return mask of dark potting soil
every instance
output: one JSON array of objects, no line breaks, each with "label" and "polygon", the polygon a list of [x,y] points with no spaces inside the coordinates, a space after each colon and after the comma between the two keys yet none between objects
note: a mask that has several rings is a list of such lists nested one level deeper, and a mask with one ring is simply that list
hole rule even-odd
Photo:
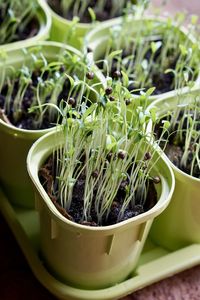
[{"label": "dark potting soil", "polygon": [[[191,171],[191,166],[195,153],[195,145],[191,144],[189,146],[188,153],[188,157],[186,166],[182,165],[181,162],[182,157],[184,153],[185,145],[185,135],[183,131],[183,140],[181,141],[177,139],[176,130],[176,128],[173,130],[169,128],[169,133],[164,136],[164,139],[168,140],[166,145],[164,141],[160,144],[161,148],[164,148],[164,151],[167,156],[172,163],[178,168],[187,174],[190,175]],[[200,178],[200,169],[198,165],[197,166],[197,162],[193,169],[193,172],[192,176],[198,178]],[[157,139],[159,138],[162,130],[159,129],[162,127],[162,119],[156,127],[156,132]],[[181,112],[179,116],[178,123],[183,116],[183,113]],[[183,129],[186,129],[186,122],[184,122]],[[200,132],[200,125],[199,123],[199,129],[198,129]],[[199,116],[199,122],[200,120],[200,114]],[[200,152],[199,155],[200,157]]]},{"label": "dark potting soil", "polygon": [[[96,20],[101,21],[109,20],[109,19],[123,15],[123,10],[121,11],[118,10],[112,17],[110,13],[113,9],[114,4],[112,0],[109,0],[105,1],[105,4],[103,8],[103,11],[100,12],[95,9],[99,0],[91,0],[87,6],[86,7],[84,13],[82,17],[80,17],[80,22],[83,23],[90,23],[91,21],[91,17],[88,11],[89,7],[93,9],[96,15]],[[48,3],[53,10],[59,15],[69,20],[72,20],[74,16],[73,13],[73,8],[75,4],[76,1],[73,1],[67,12],[67,15],[64,14],[62,8],[61,4],[61,0],[48,0]],[[128,0],[125,5],[124,8],[125,8],[128,2],[134,2]]]},{"label": "dark potting soil", "polygon": [[[90,216],[90,220],[86,221],[83,221],[83,208],[85,180],[85,175],[81,174],[75,183],[73,191],[71,207],[68,211],[61,207],[60,203],[60,199],[56,197],[56,188],[52,192],[52,186],[57,187],[55,176],[53,173],[53,163],[54,165],[52,155],[41,168],[39,172],[39,176],[41,183],[54,204],[60,213],[64,215],[68,219],[74,222],[85,225],[92,226],[100,226],[96,224],[98,223],[97,213],[95,212],[94,203],[92,205]],[[125,180],[121,182],[121,185],[113,202],[107,219],[104,215],[101,226],[106,226],[114,224],[128,219],[138,215],[152,208],[156,204],[157,200],[157,193],[154,185],[153,180],[149,180],[148,184],[148,188],[147,197],[144,205],[141,204],[141,198],[139,194],[133,207],[130,203],[126,209],[122,218],[118,221],[118,216],[124,200],[125,196],[125,188],[129,181]],[[157,177],[157,182],[154,183],[159,183],[160,181],[159,177]],[[95,190],[94,192],[93,202],[95,201]]]},{"label": "dark potting soil", "polygon": [[[134,90],[134,94],[140,94],[140,90],[137,90],[142,88],[144,91],[147,90],[152,87],[156,87],[153,93],[153,95],[157,95],[170,91],[174,89],[174,74],[171,72],[165,74],[157,68],[156,69],[152,74],[151,79],[152,83],[149,87],[147,84],[144,88],[139,85],[134,84],[136,83],[130,83],[128,87],[128,89],[130,92]],[[121,71],[119,68],[119,63],[118,59],[113,59],[111,69],[108,75],[115,79],[119,79],[121,76]],[[175,69],[177,60],[178,60],[179,55],[178,54],[172,58],[170,58],[169,64],[167,68],[171,69]],[[123,49],[121,57],[123,59],[131,55],[136,56],[138,55],[132,52],[131,47],[130,48],[130,49]],[[159,48],[154,55],[153,62],[154,60],[154,64],[158,64],[158,67],[159,67],[159,61],[162,49],[163,48]],[[131,68],[132,72],[130,72],[131,76],[134,72],[135,65],[134,62],[129,60],[125,66],[124,64],[124,68],[127,69],[129,68],[130,64],[132,64]],[[144,57],[144,59],[145,59],[149,62],[152,54],[151,50],[148,50]],[[103,63],[102,60],[99,64],[98,62],[97,65],[100,69],[103,69]],[[115,73],[119,73],[118,77]],[[104,58],[99,58],[100,61]],[[104,73],[105,77],[107,74]],[[129,77],[130,81],[132,80]]]},{"label": "dark potting soil", "polygon": [[[180,143],[179,145],[175,145],[174,146],[173,141],[166,146],[165,151],[164,151],[172,163],[178,168],[187,174],[190,175],[191,170],[191,166],[195,153],[194,149],[195,149],[193,145],[190,145],[189,153],[187,163],[187,165],[185,166],[181,164],[181,160],[184,152],[184,146]],[[196,164],[194,167],[192,176],[198,178],[200,178],[200,169],[198,165]]]},{"label": "dark potting soil", "polygon": [[39,31],[39,23],[37,19],[35,18],[33,18],[23,30],[18,29],[16,33],[16,37],[14,41],[13,39],[13,42],[16,41],[24,40],[30,38],[34,36],[36,36],[36,35]]},{"label": "dark potting soil", "polygon": [[[38,19],[34,17],[35,18],[32,18],[30,22],[29,22],[25,28],[20,26],[18,26],[18,27],[14,35],[13,34],[13,39],[10,41],[9,39],[9,43],[18,41],[25,40],[34,36],[39,32],[39,24]],[[0,25],[3,21],[4,17],[0,8]],[[4,44],[8,42],[7,41],[4,41],[0,44]]]},{"label": "dark potting soil", "polygon": [[[14,86],[11,96],[10,106],[8,112],[4,111],[4,106],[6,97],[8,90],[8,84],[4,85],[0,94],[0,117],[6,122],[10,123],[16,127],[21,129],[34,130],[45,129],[53,127],[58,121],[56,114],[55,113],[55,118],[50,120],[48,108],[44,113],[42,123],[35,121],[37,120],[38,110],[30,113],[29,108],[37,104],[35,98],[35,94],[34,90],[35,90],[38,84],[41,74],[41,70],[34,70],[31,77],[31,82],[28,86],[23,96],[23,101],[22,99],[21,107],[17,113],[17,119],[13,108],[14,102],[15,97],[19,89],[19,79],[13,79],[12,83]],[[62,98],[63,100],[67,99],[70,86],[69,80],[67,78],[65,82],[64,82],[62,90],[58,97],[57,102],[58,106]],[[41,78],[45,81],[48,77],[48,72],[44,72]],[[45,102],[48,103],[50,99],[51,94],[46,96]],[[61,67],[60,72],[63,73],[65,69]]]}]

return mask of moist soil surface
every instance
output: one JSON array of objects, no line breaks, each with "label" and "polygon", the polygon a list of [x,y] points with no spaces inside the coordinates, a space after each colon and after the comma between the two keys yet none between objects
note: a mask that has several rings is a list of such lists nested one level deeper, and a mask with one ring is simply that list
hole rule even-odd
[{"label": "moist soil surface", "polygon": [[[113,5],[114,5],[112,0],[109,0],[105,1],[105,4],[103,8],[103,11],[100,12],[96,11],[95,6],[96,8],[98,0],[91,0],[89,4],[86,7],[84,13],[82,17],[80,17],[80,22],[83,23],[90,23],[91,21],[91,17],[88,11],[88,8],[91,7],[94,11],[96,15],[96,20],[101,21],[105,21],[115,17],[119,17],[119,16],[123,15],[123,11],[121,11],[117,10],[113,17],[110,13],[113,9]],[[64,14],[62,8],[61,4],[61,0],[48,0],[48,3],[53,10],[59,15],[69,20],[72,20],[74,16],[73,13],[73,9],[76,1],[73,1],[67,12],[67,15]],[[126,1],[129,2],[131,1]]]},{"label": "moist soil surface", "polygon": [[[13,108],[15,96],[16,96],[19,89],[19,79],[13,79],[12,83],[14,86],[11,96],[10,107],[8,113],[4,108],[7,92],[8,94],[8,86],[9,85],[5,84],[0,94],[0,118],[4,121],[11,124],[20,129],[35,130],[51,128],[57,124],[57,117],[55,114],[55,119],[50,120],[49,116],[49,112],[47,109],[44,114],[42,122],[36,122],[37,118],[38,110],[34,112],[29,113],[29,108],[32,106],[37,105],[35,98],[35,90],[38,85],[38,81],[42,78],[44,82],[48,77],[48,73],[46,70],[41,76],[41,71],[39,70],[32,71],[31,82],[26,89],[25,93],[24,93],[20,109],[17,113],[18,115],[16,119],[16,113]],[[58,106],[62,98],[63,100],[67,99],[69,90],[69,83],[68,79],[66,79],[61,92],[58,97],[57,102]],[[47,103],[49,102],[51,93],[46,96],[45,102]],[[64,67],[61,67],[61,73],[64,72]]]},{"label": "moist soil surface", "polygon": [[11,42],[17,41],[24,40],[32,37],[36,35],[39,31],[39,23],[37,19],[35,18],[33,18],[28,24],[24,30],[22,31],[18,29],[16,33],[16,38]]},{"label": "moist soil surface", "polygon": [[[95,195],[95,190],[94,195],[90,218],[89,220],[83,222],[83,208],[85,180],[85,175],[81,174],[75,183],[73,191],[71,207],[68,211],[61,207],[59,197],[55,196],[56,192],[54,189],[52,192],[52,186],[57,187],[55,176],[53,173],[53,169],[55,169],[54,163],[52,155],[41,168],[39,174],[40,180],[44,188],[54,204],[60,213],[64,215],[67,219],[80,224],[91,226],[99,226],[97,218],[97,214],[94,207]],[[141,199],[139,194],[137,198],[133,207],[130,203],[126,209],[122,218],[118,221],[118,216],[124,200],[125,196],[125,187],[129,183],[125,180],[121,182],[121,185],[113,202],[111,208],[108,218],[104,217],[100,226],[106,226],[114,224],[128,219],[138,215],[152,208],[156,204],[157,200],[157,193],[153,181],[149,179],[149,184],[148,188],[147,197],[144,205],[141,204]]]},{"label": "moist soil surface", "polygon": [[[172,163],[178,168],[187,174],[190,175],[191,170],[191,166],[194,155],[195,155],[194,150],[192,145],[190,145],[189,155],[188,156],[187,165],[185,166],[181,164],[181,160],[184,152],[184,147],[181,143],[178,145],[174,145],[173,142],[169,142],[164,151]],[[197,164],[194,167],[192,176],[198,178],[200,178],[200,170]]]}]

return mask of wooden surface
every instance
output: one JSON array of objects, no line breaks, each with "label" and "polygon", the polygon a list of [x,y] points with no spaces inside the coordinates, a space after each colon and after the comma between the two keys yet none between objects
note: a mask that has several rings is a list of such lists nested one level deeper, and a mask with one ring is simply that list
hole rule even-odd
[{"label": "wooden surface", "polygon": [[1,240],[0,247],[0,300],[54,300],[55,298],[44,288],[40,284],[35,278],[26,262],[24,257],[13,236],[4,220],[0,214],[0,236]]},{"label": "wooden surface", "polygon": [[[41,286],[39,282],[34,277],[10,231],[2,217],[0,215],[0,235],[1,239],[0,250],[0,300],[53,300],[56,298],[49,294],[47,290]],[[186,271],[171,278],[162,281],[135,293],[127,297],[123,298],[123,300],[200,300],[200,266],[196,267]],[[167,6],[161,10],[162,15],[167,13],[174,14],[180,10],[187,10],[191,14],[196,14],[200,16],[200,0],[172,0],[167,2]],[[152,2],[153,6],[157,8],[161,6],[162,0],[153,0]]]}]

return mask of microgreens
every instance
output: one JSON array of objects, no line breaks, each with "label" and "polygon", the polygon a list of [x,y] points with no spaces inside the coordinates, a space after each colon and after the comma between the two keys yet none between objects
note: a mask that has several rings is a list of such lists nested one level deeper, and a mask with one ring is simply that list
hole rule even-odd
[{"label": "microgreens", "polygon": [[165,116],[161,116],[161,121],[159,119],[159,124],[163,123],[167,124],[167,129],[164,133],[168,132],[168,141],[169,147],[166,148],[167,152],[166,152],[169,157],[180,169],[194,177],[200,178],[200,113],[200,100],[198,94],[189,94],[185,96],[181,95],[177,96],[178,102],[176,108],[174,107],[173,111],[169,110]]},{"label": "microgreens", "polygon": [[[108,30],[107,38],[103,38],[102,43],[97,43],[96,50],[94,47],[94,57],[99,67],[103,70],[104,74],[120,80],[128,78],[130,82],[129,86],[129,90],[135,92],[148,88],[152,86],[156,86],[155,93],[159,93],[188,86],[192,86],[198,75],[199,69],[198,70],[200,52],[197,43],[193,43],[191,37],[197,28],[194,20],[186,36],[179,28],[182,24],[184,20],[179,16],[175,27],[170,18],[164,22],[146,20],[142,16],[140,20],[132,20],[125,18],[119,23]],[[115,77],[117,72],[122,76]]]},{"label": "microgreens", "polygon": [[19,35],[24,32],[25,28],[26,30],[28,25],[35,15],[38,7],[37,1],[21,0],[22,1],[9,0],[5,1],[1,0],[0,3],[0,44],[10,43],[19,39]]},{"label": "microgreens", "polygon": [[[62,105],[67,104],[78,110],[80,103],[84,102],[90,105],[91,92],[94,99],[96,91],[93,87],[99,85],[93,81],[94,77],[93,66],[83,57],[64,49],[53,59],[48,59],[43,52],[41,47],[34,47],[29,50],[25,50],[25,56],[30,57],[28,65],[25,61],[18,70],[2,65],[2,75],[0,87],[1,98],[0,107],[4,114],[10,121],[14,125],[20,128],[33,129],[41,129],[51,127],[57,123],[58,107],[60,102],[63,100]],[[31,119],[31,128],[25,127],[21,120],[24,118]]]},{"label": "microgreens", "polygon": [[[133,3],[136,1],[130,0],[120,0],[122,1],[114,0],[109,1],[103,0],[97,0],[93,1],[89,0],[79,0],[75,1],[69,0],[60,0],[60,12],[58,9],[53,0],[48,0],[48,2],[53,9],[67,19],[72,19],[77,16],[81,22],[84,22],[84,19],[87,15],[88,23],[91,19],[92,22],[99,20],[106,19],[106,15],[109,18],[113,18],[133,10]],[[109,10],[109,15],[108,13]]]},{"label": "microgreens", "polygon": [[[69,107],[63,124],[62,137],[62,142],[54,151],[53,159],[54,163],[54,175],[55,181],[48,192],[69,213],[72,207],[76,197],[73,192],[76,186],[85,183],[80,196],[78,196],[83,202],[81,222],[89,222],[94,211],[96,216],[96,224],[101,225],[105,223],[110,213],[116,199],[120,197],[118,190],[123,186],[123,194],[116,222],[123,221],[126,209],[131,206],[133,208],[138,205],[144,205],[148,192],[149,180],[151,180],[151,171],[156,162],[154,156],[156,149],[152,147],[151,143],[153,136],[146,134],[146,127],[150,119],[154,119],[154,111],[145,112],[144,106],[140,106],[139,104],[146,102],[149,95],[143,95],[135,99],[122,85],[114,85],[111,90],[115,95],[115,101],[110,101],[105,91],[101,91],[99,96],[100,100],[104,96],[104,101],[100,101],[91,105],[88,109],[77,112],[74,116],[74,111]],[[128,105],[126,104],[127,96],[130,101]],[[156,183],[159,183],[158,177]]]}]

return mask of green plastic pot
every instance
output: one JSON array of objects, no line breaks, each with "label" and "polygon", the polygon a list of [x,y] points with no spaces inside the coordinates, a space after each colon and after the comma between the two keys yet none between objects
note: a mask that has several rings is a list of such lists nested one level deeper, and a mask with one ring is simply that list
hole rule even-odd
[{"label": "green plastic pot", "polygon": [[[156,166],[152,171],[154,175],[159,173],[161,180],[161,184],[157,188],[158,198],[158,202],[153,208],[146,212],[133,218],[114,225],[102,227],[91,227],[75,223],[65,218],[55,207],[51,200],[42,186],[38,177],[38,172],[40,168],[56,146],[62,146],[63,142],[63,137],[54,132],[45,135],[34,143],[29,152],[27,160],[27,165],[29,174],[35,188],[36,204],[40,217],[41,250],[45,264],[52,274],[56,278],[70,285],[83,288],[91,289],[108,287],[117,283],[125,279],[132,272],[136,265],[154,217],[161,213],[165,209],[169,202],[173,192],[174,186],[174,179],[172,171],[161,156],[158,160]],[[153,159],[157,159],[160,154],[156,152]]]},{"label": "green plastic pot", "polygon": [[72,46],[78,49],[81,49],[83,45],[83,38],[89,30],[90,31],[94,26],[94,24],[90,24],[78,23],[75,25],[73,25],[72,21],[66,19],[62,17],[57,14],[49,7],[48,7],[50,13],[52,17],[52,25],[50,33],[50,40],[54,40],[60,42],[62,42]]},{"label": "green plastic pot", "polygon": [[0,45],[0,49],[1,51],[5,51],[12,50],[28,46],[37,44],[37,42],[45,40],[49,38],[52,21],[51,15],[45,2],[41,0],[35,0],[37,1],[39,5],[36,16],[39,22],[39,30],[37,34],[36,35],[25,40],[18,41],[2,45]]},{"label": "green plastic pot", "polygon": [[[4,122],[0,118],[0,156],[1,160],[0,177],[0,184],[11,202],[14,204],[26,207],[34,207],[34,195],[29,180],[26,168],[26,158],[29,149],[33,142],[41,136],[50,131],[54,130],[54,128],[43,130],[26,130],[17,128]],[[4,60],[0,61],[0,66],[6,70],[9,74],[9,66],[18,68],[26,63],[28,65],[31,60],[32,62],[31,54],[24,53],[23,49],[8,51]],[[59,43],[53,42],[41,42],[37,44],[43,52],[48,60],[56,59],[62,49],[66,49],[78,55],[82,55],[79,51],[69,46],[65,46]],[[30,45],[27,49],[33,49],[37,46],[32,47]],[[0,72],[0,79],[2,75]]]},{"label": "green plastic pot", "polygon": [[[200,243],[200,218],[199,214],[200,208],[200,198],[199,194],[200,188],[200,179],[194,177],[187,174],[180,170],[165,156],[165,161],[171,165],[175,176],[175,190],[169,206],[154,222],[150,234],[153,240],[159,245],[171,250],[175,250],[193,243]],[[181,96],[181,103],[190,103],[192,98],[191,95],[199,95],[200,91],[198,90],[190,93],[184,93],[176,97],[164,97],[154,102],[149,108],[154,107],[158,108],[160,116],[176,107]]]},{"label": "green plastic pot", "polygon": [[[96,61],[102,60],[105,54],[108,43],[111,37],[111,28],[115,27],[123,27],[122,31],[125,30],[124,36],[122,42],[122,48],[124,43],[127,43],[127,35],[132,37],[142,28],[149,28],[149,30],[147,38],[150,40],[155,40],[160,37],[161,37],[164,31],[164,28],[167,24],[165,19],[159,18],[133,18],[129,17],[124,24],[124,18],[118,18],[111,20],[104,24],[99,25],[87,34],[85,38],[85,47],[89,48],[92,53],[93,60]],[[170,24],[171,28],[176,32],[180,33],[181,42],[189,38],[190,45],[194,45],[197,42],[193,36],[183,27],[180,28],[173,24]],[[171,91],[163,93],[159,95],[153,95],[149,97],[150,102],[154,101],[162,96],[170,97],[175,95],[177,91],[171,89]],[[194,89],[199,86],[200,80],[200,75],[198,75],[195,84]],[[180,91],[186,91],[190,90],[187,87],[182,87]]]},{"label": "green plastic pot", "polygon": [[[51,28],[50,39],[56,41],[65,43],[74,47],[80,50],[83,46],[83,39],[87,33],[93,29],[95,27],[96,27],[99,22],[93,23],[76,23],[74,27],[73,22],[73,21],[65,19],[54,12],[52,8],[47,4],[48,6],[49,11],[52,17],[52,26]],[[103,24],[109,24],[109,21],[104,21],[100,23]],[[43,2],[48,2],[45,0],[43,0]]]}]

